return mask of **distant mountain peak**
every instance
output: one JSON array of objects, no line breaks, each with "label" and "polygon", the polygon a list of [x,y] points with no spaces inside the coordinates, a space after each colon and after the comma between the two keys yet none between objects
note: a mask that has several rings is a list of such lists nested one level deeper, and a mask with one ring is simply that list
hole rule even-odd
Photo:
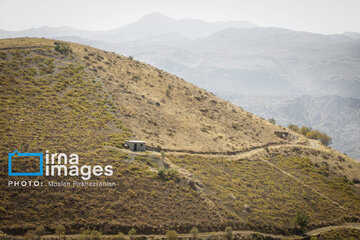
[{"label": "distant mountain peak", "polygon": [[159,12],[154,12],[147,14],[140,18],[143,19],[156,19],[154,18],[161,19],[171,19],[171,18]]}]

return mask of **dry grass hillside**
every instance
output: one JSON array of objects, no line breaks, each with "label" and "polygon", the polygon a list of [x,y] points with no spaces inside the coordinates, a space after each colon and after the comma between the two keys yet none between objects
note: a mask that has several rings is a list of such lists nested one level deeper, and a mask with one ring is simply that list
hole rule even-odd
[{"label": "dry grass hillside", "polygon": [[[174,150],[184,150],[200,152],[224,152],[241,151],[256,147],[287,142],[274,135],[274,131],[284,131],[280,127],[263,120],[228,102],[218,98],[212,94],[189,83],[175,76],[146,64],[116,54],[77,44],[70,44],[77,60],[88,68],[99,79],[103,82],[105,87],[123,113],[125,125],[131,130],[136,138],[144,140],[151,146]],[[1,44],[3,48],[9,44],[13,46],[17,44],[21,46],[54,45],[52,40],[27,39],[25,40],[3,40]],[[305,141],[302,137],[298,135],[299,141]]]},{"label": "dry grass hillside", "polygon": [[[310,218],[309,229],[352,221],[360,221],[360,163],[328,147],[257,117],[177,77],[148,65],[123,56],[82,45],[69,43],[73,53],[64,55],[54,50],[54,41],[45,39],[0,39],[1,126],[0,134],[1,138],[0,155],[7,160],[7,153],[17,150],[24,152],[43,152],[47,149],[53,152],[77,153],[90,164],[112,164],[115,169],[114,175],[105,180],[115,182],[117,186],[98,188],[85,187],[81,188],[64,187],[22,188],[7,187],[7,161],[0,161],[1,198],[0,205],[0,229],[13,234],[21,234],[40,225],[44,225],[49,233],[53,233],[56,225],[64,224],[67,233],[77,233],[88,228],[98,229],[105,233],[127,232],[133,226],[141,233],[163,233],[171,228],[186,233],[195,225],[202,231],[219,231],[230,225],[235,229],[248,229],[281,234],[299,233],[299,227],[293,222],[296,211],[301,208]],[[144,140],[152,147],[166,150],[166,157],[155,151],[135,154],[121,148],[127,138]],[[41,181],[62,181],[62,177],[37,177]],[[93,181],[104,181],[103,177],[94,177]],[[34,180],[34,178],[21,177],[20,180]]]}]

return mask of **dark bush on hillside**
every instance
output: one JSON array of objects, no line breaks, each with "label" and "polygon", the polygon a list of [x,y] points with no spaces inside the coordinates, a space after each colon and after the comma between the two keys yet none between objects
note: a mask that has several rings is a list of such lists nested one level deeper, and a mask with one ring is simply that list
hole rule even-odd
[{"label": "dark bush on hillside", "polygon": [[66,55],[70,53],[72,53],[72,49],[71,49],[69,44],[68,43],[64,43],[56,41],[57,42],[54,42],[55,47],[55,51],[56,51],[62,54]]},{"label": "dark bush on hillside", "polygon": [[359,184],[360,183],[360,179],[355,178],[351,181],[355,184]]},{"label": "dark bush on hillside", "polygon": [[305,229],[309,223],[309,217],[306,213],[299,211],[297,211],[296,217],[295,219],[295,223],[302,229],[300,230],[305,230]]}]

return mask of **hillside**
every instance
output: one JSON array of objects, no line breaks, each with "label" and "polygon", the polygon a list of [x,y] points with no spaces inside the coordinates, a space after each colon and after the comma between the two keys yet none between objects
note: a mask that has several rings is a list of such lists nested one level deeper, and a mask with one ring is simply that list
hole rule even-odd
[{"label": "hillside", "polygon": [[360,160],[360,144],[358,131],[353,131],[360,128],[360,122],[357,120],[360,119],[360,100],[355,98],[348,98],[337,96],[312,96],[290,97],[267,97],[228,95],[221,95],[222,99],[226,99],[239,106],[253,113],[266,119],[274,118],[279,125],[286,126],[292,124],[309,126],[327,133],[332,139],[332,143],[330,146],[356,159]]},{"label": "hillside", "polygon": [[[65,225],[67,233],[79,233],[82,229],[96,228],[107,234],[127,233],[134,226],[140,234],[162,233],[170,229],[186,233],[195,225],[201,231],[219,231],[230,225],[235,229],[248,229],[271,233],[286,234],[300,233],[300,228],[293,223],[296,211],[300,209],[310,216],[309,229],[360,220],[360,163],[334,150],[279,126],[274,125],[175,76],[130,58],[82,45],[70,43],[72,53],[65,55],[54,50],[54,41],[45,39],[6,39],[0,41],[1,107],[0,121],[2,125],[1,132],[1,174],[0,229],[8,233],[21,234],[40,225],[45,225],[48,232],[53,233],[55,226],[59,224]],[[68,177],[8,177],[7,172],[7,154],[16,150],[23,152],[53,152],[76,153],[88,164],[109,164],[114,166],[114,176],[95,176],[90,180],[95,182],[108,181],[115,182],[116,186],[104,187],[18,187],[8,186],[8,179],[51,181],[65,181]],[[130,138],[144,140],[155,150],[136,154],[122,148],[123,141]],[[165,158],[161,157],[159,150],[165,150]],[[77,177],[70,177],[72,181],[78,181]]]}]

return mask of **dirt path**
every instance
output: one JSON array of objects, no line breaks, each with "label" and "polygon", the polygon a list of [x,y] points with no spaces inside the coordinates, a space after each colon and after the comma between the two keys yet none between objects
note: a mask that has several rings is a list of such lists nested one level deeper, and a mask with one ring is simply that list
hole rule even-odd
[{"label": "dirt path", "polygon": [[343,225],[331,226],[319,228],[312,230],[307,232],[307,235],[311,236],[315,236],[320,234],[323,233],[333,230],[338,229],[348,228],[349,229],[355,229],[360,230],[360,223],[346,223]]}]

